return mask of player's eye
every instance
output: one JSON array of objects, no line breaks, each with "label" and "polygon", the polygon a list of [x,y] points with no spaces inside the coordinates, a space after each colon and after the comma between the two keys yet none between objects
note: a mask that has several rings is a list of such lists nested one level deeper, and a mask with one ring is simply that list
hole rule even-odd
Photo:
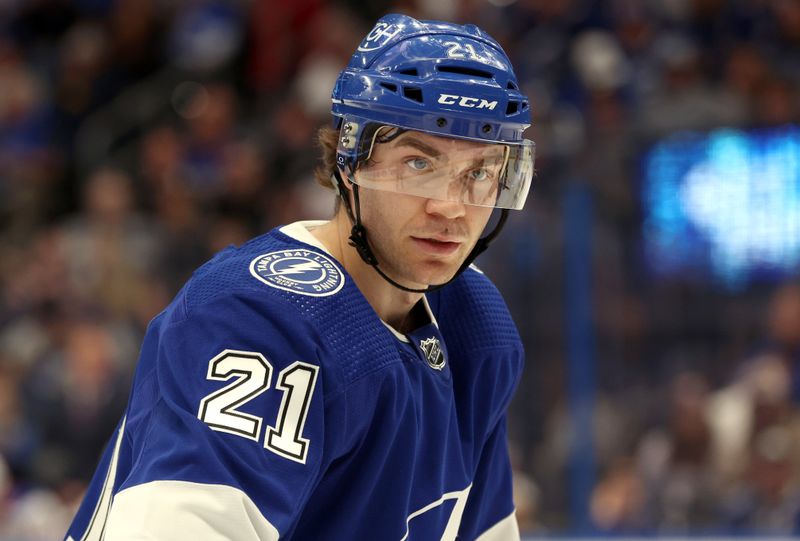
[{"label": "player's eye", "polygon": [[415,171],[424,171],[430,167],[430,162],[426,159],[418,157],[408,159],[404,163],[411,169]]},{"label": "player's eye", "polygon": [[493,174],[486,168],[477,168],[473,169],[469,172],[469,179],[473,181],[481,182],[483,181],[490,180]]}]

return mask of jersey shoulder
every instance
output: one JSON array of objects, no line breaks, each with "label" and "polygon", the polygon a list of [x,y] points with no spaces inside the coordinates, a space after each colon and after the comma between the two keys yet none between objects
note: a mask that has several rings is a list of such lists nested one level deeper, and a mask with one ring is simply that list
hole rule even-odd
[{"label": "jersey shoulder", "polygon": [[[283,300],[293,304],[311,307],[341,292],[347,280],[339,264],[322,249],[296,240],[276,229],[251,240],[239,247],[231,246],[216,254],[212,259],[196,270],[187,286],[186,295],[186,306],[188,311],[222,296],[245,295],[260,299]],[[293,302],[301,298],[303,303]]]},{"label": "jersey shoulder", "polygon": [[173,303],[171,321],[177,322],[184,318],[202,319],[206,313],[228,310],[241,327],[252,326],[259,329],[280,327],[283,335],[291,335],[294,340],[312,341],[314,347],[321,351],[321,357],[335,360],[346,384],[367,372],[377,370],[394,360],[394,347],[378,317],[341,265],[322,248],[297,240],[277,228],[238,247],[228,247],[197,270]]},{"label": "jersey shoulder", "polygon": [[449,285],[439,290],[436,298],[431,300],[436,306],[437,317],[444,332],[453,335],[458,343],[471,350],[504,348],[521,349],[521,341],[515,324],[501,294],[489,278],[475,267],[472,266]]},{"label": "jersey shoulder", "polygon": [[473,419],[473,425],[484,427],[486,436],[502,417],[518,384],[524,366],[524,349],[515,324],[501,295],[490,279],[475,268],[470,268],[450,284],[438,291],[435,308],[432,298],[431,307],[436,315],[440,329],[448,346],[451,368],[457,375],[455,396],[464,417]]}]

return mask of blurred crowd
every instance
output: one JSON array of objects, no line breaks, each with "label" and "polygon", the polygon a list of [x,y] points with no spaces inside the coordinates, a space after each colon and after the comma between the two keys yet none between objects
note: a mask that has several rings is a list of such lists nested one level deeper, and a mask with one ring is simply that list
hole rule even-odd
[{"label": "blurred crowd", "polygon": [[800,533],[800,287],[797,282],[757,284],[737,293],[676,280],[654,282],[641,267],[638,245],[641,214],[637,191],[637,156],[651,141],[677,130],[777,126],[800,122],[800,3],[796,0],[341,0],[9,0],[0,2],[0,538],[22,540],[57,539],[63,534],[102,449],[123,410],[143,331],[197,266],[218,250],[289,221],[330,216],[334,197],[313,184],[316,128],[329,120],[331,83],[375,18],[386,12],[480,24],[506,48],[532,104],[535,124],[527,134],[537,142],[537,177],[526,209],[512,216],[503,235],[479,262],[507,297],[528,351],[527,368],[510,416],[519,517],[528,533],[574,532],[568,486],[570,446],[575,436],[569,416],[565,287],[565,186],[577,186],[591,195],[591,293],[595,370],[593,405],[595,470],[589,504],[592,531],[607,533]]}]

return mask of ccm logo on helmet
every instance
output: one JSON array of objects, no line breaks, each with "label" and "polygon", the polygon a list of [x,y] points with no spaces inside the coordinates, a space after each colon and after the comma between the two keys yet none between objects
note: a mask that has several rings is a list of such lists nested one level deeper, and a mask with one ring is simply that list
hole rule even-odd
[{"label": "ccm logo on helmet", "polygon": [[458,105],[467,108],[473,108],[493,110],[497,104],[497,101],[489,101],[481,98],[444,94],[440,94],[438,101],[438,103],[448,105]]}]

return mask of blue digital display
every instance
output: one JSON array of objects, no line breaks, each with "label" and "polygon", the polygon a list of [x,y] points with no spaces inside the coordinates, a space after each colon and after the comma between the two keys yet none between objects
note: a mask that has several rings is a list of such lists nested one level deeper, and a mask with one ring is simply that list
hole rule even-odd
[{"label": "blue digital display", "polygon": [[655,144],[644,157],[641,195],[644,213],[643,234],[645,260],[651,272],[660,277],[674,277],[715,281],[731,289],[738,289],[752,282],[774,280],[797,274],[800,269],[800,128],[795,126],[769,130],[745,131],[722,129],[707,133],[676,134]]}]

